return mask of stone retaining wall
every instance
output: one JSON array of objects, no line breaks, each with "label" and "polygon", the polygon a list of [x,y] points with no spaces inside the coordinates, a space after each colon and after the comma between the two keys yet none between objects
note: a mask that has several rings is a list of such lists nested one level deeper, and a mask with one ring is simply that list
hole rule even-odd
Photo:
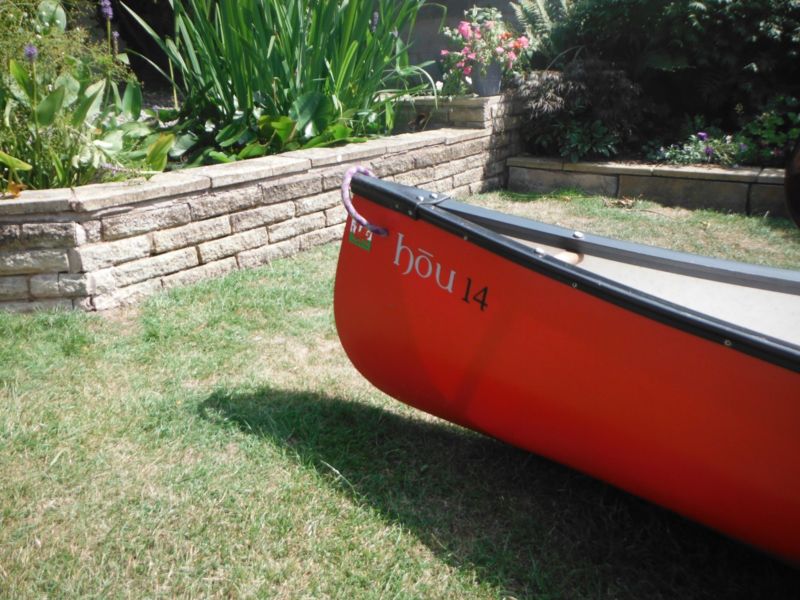
[{"label": "stone retaining wall", "polygon": [[517,118],[509,102],[499,97],[443,101],[421,100],[399,108],[398,115],[413,127],[426,126],[427,130],[336,148],[312,149],[234,163],[160,174],[146,181],[133,181],[24,193],[18,199],[0,201],[0,309],[23,311],[58,307],[100,311],[130,303],[158,291],[266,263],[341,237],[346,216],[340,204],[339,188],[344,171],[354,163],[369,166],[382,178],[461,196],[505,185],[506,158],[518,153]]},{"label": "stone retaining wall", "polygon": [[784,173],[782,169],[742,167],[730,168],[689,166],[685,167],[626,163],[572,163],[559,160],[520,156],[508,160],[509,176],[508,185],[510,190],[524,192],[548,192],[560,188],[578,188],[588,192],[609,196],[634,198],[641,197],[668,205],[702,208],[755,215],[788,217],[784,196]]}]

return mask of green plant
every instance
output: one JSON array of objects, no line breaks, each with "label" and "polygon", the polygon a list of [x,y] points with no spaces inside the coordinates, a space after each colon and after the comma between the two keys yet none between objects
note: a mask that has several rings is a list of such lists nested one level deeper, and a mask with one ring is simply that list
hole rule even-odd
[{"label": "green plant", "polygon": [[767,110],[747,122],[740,130],[733,134],[727,134],[717,127],[704,127],[702,117],[696,117],[689,121],[688,127],[692,132],[682,142],[652,149],[648,154],[649,159],[679,164],[708,163],[727,165],[751,165],[783,167],[794,145],[800,137],[800,102],[797,98],[780,96],[769,101]]},{"label": "green plant", "polygon": [[240,159],[293,148],[324,145],[391,130],[393,123],[393,102],[398,96],[424,89],[420,82],[427,77],[422,68],[408,64],[406,39],[425,0],[353,0],[341,2],[246,0],[174,0],[175,37],[160,38],[142,19],[138,20],[164,51],[180,77],[163,74],[181,88],[184,96],[177,156],[183,152],[199,161]]},{"label": "green plant", "polygon": [[551,40],[559,52],[576,47],[585,48],[594,56],[615,64],[636,81],[641,81],[643,73],[669,71],[687,64],[686,50],[683,46],[681,34],[686,28],[686,23],[679,23],[681,18],[685,19],[689,0],[607,0],[600,2],[593,0],[576,0],[563,19],[551,25]]},{"label": "green plant", "polygon": [[574,161],[587,157],[611,157],[636,143],[636,131],[642,118],[642,110],[639,100],[639,88],[629,80],[623,72],[604,62],[594,59],[571,61],[563,71],[536,71],[530,74],[520,87],[519,93],[526,115],[522,130],[525,140],[532,150],[549,154],[556,154]]},{"label": "green plant", "polygon": [[744,152],[747,147],[737,136],[736,140],[732,135],[726,135],[719,131],[708,128],[708,131],[699,131],[689,135],[686,141],[660,148],[649,153],[648,158],[660,162],[665,162],[675,164],[718,164],[726,166],[741,164],[744,160]]},{"label": "green plant", "polygon": [[683,73],[684,79],[698,91],[699,100],[709,105],[726,124],[736,122],[741,115],[748,116],[759,114],[774,95],[800,95],[800,80],[797,76],[797,66],[800,61],[800,4],[794,0],[703,0],[689,3],[684,18],[684,37],[688,58],[688,69]]},{"label": "green plant", "polygon": [[33,170],[33,166],[0,150],[0,192],[4,193],[9,193],[14,197],[18,196],[27,186],[23,183],[19,171],[25,172]]},{"label": "green plant", "polygon": [[462,61],[461,54],[442,50],[440,61],[441,80],[435,83],[437,92],[444,96],[461,96],[471,93],[471,78],[463,74],[463,67],[455,66]]},{"label": "green plant", "polygon": [[[16,195],[21,189],[75,186],[131,169],[161,170],[166,156],[161,148],[170,143],[170,137],[159,132],[155,119],[142,110],[141,90],[136,82],[128,81],[122,94],[116,78],[126,73],[108,47],[98,48],[86,39],[85,34],[67,30],[67,13],[59,2],[44,0],[32,14],[33,3],[27,2],[13,3],[4,17],[14,22],[13,34],[0,48],[8,70],[0,72],[0,113],[3,125],[0,129],[0,189]],[[25,39],[37,39],[37,45],[27,42],[15,57],[12,51]]]},{"label": "green plant", "polygon": [[597,120],[587,123],[576,120],[567,122],[561,131],[562,139],[559,150],[559,154],[573,162],[576,162],[585,157],[591,157],[610,158],[616,155],[620,142],[618,135],[608,129],[602,121]]},{"label": "green plant", "polygon": [[800,101],[797,97],[785,96],[777,96],[768,102],[765,110],[744,125],[740,131],[741,142],[744,146],[742,152],[744,161],[751,164],[771,165],[780,167],[784,166],[794,145],[800,140]]},{"label": "green plant", "polygon": [[659,105],[659,119],[664,134],[674,131],[674,123],[687,115],[698,114],[731,130],[737,127],[743,117],[749,119],[762,111],[769,97],[778,94],[800,96],[800,80],[797,76],[797,65],[800,60],[800,4],[794,0],[582,0],[576,0],[566,18],[553,27],[549,38],[555,51],[569,57],[569,49],[582,48],[592,55],[615,64],[642,88],[644,97]]},{"label": "green plant", "polygon": [[550,59],[555,55],[550,37],[556,25],[567,18],[575,0],[520,0],[520,2],[511,2],[511,6],[526,35],[530,42],[531,51],[541,54]]}]

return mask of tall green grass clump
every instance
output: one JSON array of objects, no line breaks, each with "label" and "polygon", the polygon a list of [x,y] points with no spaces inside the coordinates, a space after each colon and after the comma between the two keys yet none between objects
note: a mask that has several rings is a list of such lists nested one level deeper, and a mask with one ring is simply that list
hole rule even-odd
[{"label": "tall green grass clump", "polygon": [[161,38],[141,19],[131,13],[156,41],[170,60],[171,74],[163,73],[184,95],[178,147],[172,154],[176,158],[183,154],[195,162],[228,161],[304,147],[325,145],[391,130],[393,122],[392,102],[400,95],[425,89],[425,70],[408,62],[408,38],[424,0],[345,0],[320,2],[315,0],[172,0],[175,17],[174,37]]}]

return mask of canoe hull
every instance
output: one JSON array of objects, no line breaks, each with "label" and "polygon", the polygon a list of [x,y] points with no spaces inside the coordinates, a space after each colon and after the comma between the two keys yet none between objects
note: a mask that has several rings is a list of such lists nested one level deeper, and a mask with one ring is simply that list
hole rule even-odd
[{"label": "canoe hull", "polygon": [[791,561],[800,563],[800,374],[654,318],[502,257],[456,233],[357,197],[354,203],[367,219],[388,229],[389,236],[366,239],[365,232],[349,220],[341,247],[335,288],[335,315],[341,343],[356,368],[381,391],[411,406],[576,468]]}]

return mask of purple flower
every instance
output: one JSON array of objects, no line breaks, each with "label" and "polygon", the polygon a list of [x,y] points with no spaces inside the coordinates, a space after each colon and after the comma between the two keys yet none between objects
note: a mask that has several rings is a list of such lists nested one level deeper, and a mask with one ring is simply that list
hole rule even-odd
[{"label": "purple flower", "polygon": [[708,134],[705,132],[701,131],[697,133],[697,137],[702,141],[706,141],[708,138]]},{"label": "purple flower", "polygon": [[100,5],[99,7],[101,15],[108,21],[112,20],[113,16],[113,11],[112,6],[110,0],[100,0]]},{"label": "purple flower", "polygon": [[32,63],[35,61],[38,56],[38,50],[35,45],[31,44],[27,44],[24,48],[23,53],[26,60]]},{"label": "purple flower", "polygon": [[710,146],[706,146],[704,150],[705,153],[707,157],[711,158],[711,157],[714,153],[714,149]]}]

